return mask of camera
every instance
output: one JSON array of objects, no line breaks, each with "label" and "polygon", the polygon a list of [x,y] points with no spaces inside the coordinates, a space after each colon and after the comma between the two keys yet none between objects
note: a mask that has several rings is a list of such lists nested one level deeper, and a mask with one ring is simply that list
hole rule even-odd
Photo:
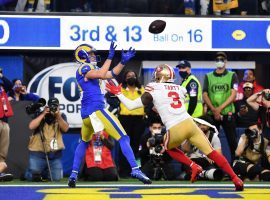
[{"label": "camera", "polygon": [[13,90],[18,93],[22,91],[23,91],[23,87],[21,86],[15,85],[17,86],[14,86]]},{"label": "camera", "polygon": [[58,109],[59,104],[59,100],[56,98],[50,98],[48,101],[48,105],[50,112],[55,113]]},{"label": "camera", "polygon": [[155,135],[148,139],[148,140],[150,147],[152,147],[154,150],[155,151],[151,154],[160,154],[163,149],[162,143],[163,145],[163,135],[161,134],[155,134]]},{"label": "camera", "polygon": [[28,115],[33,114],[39,112],[41,107],[45,106],[46,104],[46,100],[44,98],[40,98],[37,102],[33,103],[30,104],[26,106],[26,110],[27,114],[30,114]]},{"label": "camera", "polygon": [[270,101],[270,93],[266,93],[264,90],[261,94],[264,99],[268,101]]},{"label": "camera", "polygon": [[245,135],[249,138],[247,139],[254,140],[256,137],[257,139],[258,134],[259,134],[257,130],[255,129],[245,129]]}]

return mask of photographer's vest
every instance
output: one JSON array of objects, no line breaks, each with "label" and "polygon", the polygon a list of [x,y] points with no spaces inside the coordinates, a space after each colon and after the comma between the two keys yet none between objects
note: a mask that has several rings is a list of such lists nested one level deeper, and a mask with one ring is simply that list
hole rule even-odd
[{"label": "photographer's vest", "polygon": [[[58,123],[53,123],[50,125],[49,125],[46,123],[44,123],[42,133],[44,136],[44,142],[46,149],[47,152],[52,152],[60,150],[62,150],[65,148],[64,145],[62,137],[62,134],[60,130],[59,125]],[[41,138],[40,132],[35,132],[30,138],[30,143],[29,141],[28,149],[31,151],[35,151],[44,152],[44,150]],[[58,149],[52,149],[50,144],[53,139],[56,139]]]},{"label": "photographer's vest", "polygon": [[[217,108],[218,107],[221,105],[230,97],[231,93],[231,88],[232,80],[234,73],[235,72],[228,71],[227,72],[225,75],[221,76],[215,76],[214,72],[209,73],[207,74],[208,80],[208,94],[211,102],[213,106]],[[229,105],[224,108],[221,112],[222,115],[226,115],[230,112],[235,113],[235,108],[233,103],[230,103]],[[208,113],[212,115],[212,111],[208,111],[210,112]]]},{"label": "photographer's vest", "polygon": [[[93,134],[92,139],[91,139],[88,147],[86,151],[85,161],[87,166],[87,168],[97,167],[103,169],[109,168],[111,167],[115,167],[113,159],[112,160],[111,150],[104,145],[102,145],[101,162],[95,162],[94,155],[94,150],[95,134]],[[103,133],[107,140],[109,135],[107,133]]]},{"label": "photographer's vest", "polygon": [[[197,83],[198,87],[197,104],[194,111],[192,115],[192,117],[199,117],[203,115],[203,111],[202,96],[202,90],[201,85],[197,78],[193,75],[191,75],[180,85],[186,88],[188,83],[193,79],[196,83]],[[189,105],[190,97],[191,96],[187,95],[186,94],[185,103],[186,110],[188,110]]]},{"label": "photographer's vest", "polygon": [[0,93],[0,118],[9,117],[13,116],[13,112],[10,102],[9,103],[8,97],[5,92],[5,91],[2,90]]}]

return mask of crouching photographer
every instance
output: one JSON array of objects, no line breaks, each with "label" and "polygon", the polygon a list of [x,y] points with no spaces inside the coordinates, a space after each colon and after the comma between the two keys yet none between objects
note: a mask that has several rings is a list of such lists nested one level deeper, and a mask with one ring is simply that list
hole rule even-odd
[{"label": "crouching photographer", "polygon": [[253,125],[246,129],[244,134],[242,134],[239,140],[238,146],[236,150],[236,155],[237,159],[233,162],[233,168],[236,174],[242,179],[249,178],[247,179],[253,180],[270,181],[270,172],[269,168],[270,158],[270,150],[266,149],[269,141],[262,135],[262,131],[260,125]]},{"label": "crouching photographer", "polygon": [[264,90],[258,93],[256,93],[252,95],[247,99],[247,103],[256,111],[258,112],[258,122],[260,122],[262,126],[262,132],[263,136],[270,140],[270,89],[264,89]]},{"label": "crouching photographer", "polygon": [[[198,148],[193,146],[187,139],[182,145],[183,150],[188,156],[191,160],[200,165],[203,169],[202,173],[200,173],[198,178],[203,180],[207,180],[220,181],[223,179],[224,175],[223,171],[211,160],[202,153]],[[212,119],[209,115],[205,115],[198,118],[194,118],[194,120],[198,126],[202,131],[205,135],[215,150],[222,154],[221,145],[220,138],[219,140],[218,134],[219,134],[216,128],[213,124],[214,123]],[[186,169],[186,166],[183,166],[184,170],[181,175],[179,179],[190,180],[191,175],[190,170],[191,169]]]},{"label": "crouching photographer", "polygon": [[[45,106],[46,102],[42,97],[37,103],[33,103],[26,107],[27,114],[34,116],[33,117],[29,124],[29,129],[34,131],[32,135],[31,135],[28,147],[29,151],[29,166],[24,176],[25,179],[31,181],[40,181],[44,180],[59,181],[62,177],[62,172],[63,172],[61,160],[62,154],[62,150],[64,149],[64,145],[62,135],[63,132],[67,132],[69,128],[69,125],[66,120],[66,116],[60,112],[59,107],[59,102],[57,98],[52,98],[48,100],[47,106]],[[44,106],[44,110],[40,109]]]},{"label": "crouching photographer", "polygon": [[163,126],[161,120],[158,118],[154,118],[150,120],[149,131],[144,134],[141,139],[141,148],[139,152],[139,155],[141,159],[142,171],[150,178],[156,180],[164,179],[165,180],[174,180],[175,178],[175,174],[173,166],[171,163],[172,161],[171,157],[165,152],[165,149],[163,143],[163,138],[164,132],[162,132]]}]

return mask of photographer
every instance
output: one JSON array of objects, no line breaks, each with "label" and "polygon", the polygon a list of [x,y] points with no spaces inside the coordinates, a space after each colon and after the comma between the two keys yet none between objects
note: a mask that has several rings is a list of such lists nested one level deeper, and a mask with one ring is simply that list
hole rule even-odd
[{"label": "photographer", "polygon": [[[213,180],[218,181],[222,180],[224,174],[222,170],[216,166],[214,162],[204,155],[199,149],[194,146],[190,144],[188,140],[186,140],[182,145],[182,147],[183,151],[187,153],[188,157],[193,161],[201,166],[203,169],[202,173],[198,177],[205,180]],[[213,124],[214,123],[211,117],[207,115],[205,115],[198,118],[194,118],[194,120],[197,124],[198,126],[203,132],[215,150],[222,154],[221,148],[221,144],[220,140],[218,136],[218,132],[216,128]],[[181,175],[181,179],[189,180],[191,175],[189,171],[191,171],[186,169]],[[184,166],[185,170],[186,166]]]},{"label": "photographer", "polygon": [[262,92],[256,93],[251,96],[247,99],[247,103],[256,111],[258,111],[258,124],[259,122],[262,126],[262,132],[263,136],[267,138],[269,141],[270,137],[270,89],[264,89]]},{"label": "photographer", "polygon": [[246,128],[250,126],[251,125],[256,123],[258,119],[258,116],[257,111],[256,111],[247,103],[247,99],[252,95],[254,90],[254,86],[252,83],[248,82],[247,82],[242,85],[243,91],[243,99],[239,100],[238,99],[235,103],[236,113],[236,123],[237,127],[241,127]]},{"label": "photographer", "polygon": [[266,168],[269,167],[270,157],[270,152],[267,148],[268,140],[262,136],[262,131],[260,125],[253,125],[246,129],[244,134],[242,134],[239,140],[238,146],[235,153],[238,159],[233,162],[233,168],[237,175],[243,179],[248,178],[251,180],[256,180],[258,179],[262,181],[270,181],[270,170]]},{"label": "photographer", "polygon": [[12,100],[19,101],[30,101],[34,102],[38,101],[39,97],[39,96],[33,93],[27,93],[26,86],[21,83],[23,82],[19,79],[15,79],[12,81],[13,85],[12,90],[10,90],[8,94],[12,99]]},{"label": "photographer", "polygon": [[[61,164],[62,150],[64,149],[64,145],[62,136],[62,132],[67,132],[69,128],[69,125],[66,121],[66,116],[62,113],[60,113],[59,106],[59,102],[57,98],[50,98],[47,105],[42,112],[39,112],[40,108],[43,104],[32,104],[27,110],[28,114],[32,114],[28,112],[31,111],[36,113],[34,118],[29,124],[29,128],[34,131],[34,132],[30,139],[28,147],[29,151],[29,167],[25,174],[25,178],[30,181],[41,181],[44,179],[49,179],[52,181],[59,181],[62,177],[62,162]],[[37,111],[34,111],[36,107]]]},{"label": "photographer", "polygon": [[6,163],[6,159],[8,154],[9,144],[10,138],[9,133],[10,135],[10,128],[8,122],[8,118],[12,116],[13,116],[13,111],[7,95],[6,92],[10,91],[12,87],[12,83],[3,75],[2,70],[0,67],[0,81],[1,79],[0,88],[0,181],[10,181],[13,179],[13,175],[8,173],[4,173],[7,169],[8,167]]},{"label": "photographer", "polygon": [[147,132],[142,136],[140,144],[141,144],[141,148],[139,152],[139,155],[141,159],[142,171],[150,178],[152,178],[156,180],[160,180],[162,178],[165,180],[171,180],[175,179],[175,173],[173,167],[170,163],[172,160],[170,156],[165,152],[165,149],[163,145],[163,137],[164,133],[162,133],[162,130],[163,126],[161,120],[158,118],[153,118],[150,122],[149,127],[149,131]]}]

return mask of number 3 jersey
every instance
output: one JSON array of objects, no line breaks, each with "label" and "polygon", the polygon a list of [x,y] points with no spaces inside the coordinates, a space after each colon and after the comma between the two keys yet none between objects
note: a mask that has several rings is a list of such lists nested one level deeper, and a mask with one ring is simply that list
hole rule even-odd
[{"label": "number 3 jersey", "polygon": [[185,108],[184,102],[185,100],[185,95],[187,92],[185,88],[181,86],[171,83],[156,83],[152,82],[147,85],[145,89],[145,92],[147,92],[151,94],[153,98],[153,103],[161,118],[163,122],[167,129],[167,130],[186,119],[191,117],[187,112]]}]

